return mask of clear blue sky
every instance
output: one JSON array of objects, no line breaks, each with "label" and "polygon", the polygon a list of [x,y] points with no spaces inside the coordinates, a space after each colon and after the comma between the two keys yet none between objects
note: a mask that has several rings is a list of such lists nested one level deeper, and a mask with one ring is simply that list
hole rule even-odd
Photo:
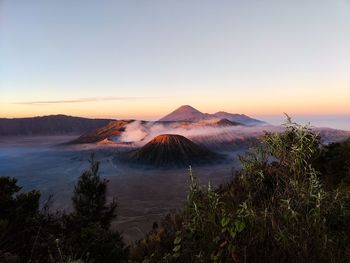
[{"label": "clear blue sky", "polygon": [[182,104],[190,104],[206,112],[223,110],[254,115],[287,113],[294,114],[350,114],[350,0],[237,1],[175,0],[114,1],[100,0],[0,0],[0,117],[14,117],[61,113],[84,116],[139,117],[150,118],[157,117]]}]

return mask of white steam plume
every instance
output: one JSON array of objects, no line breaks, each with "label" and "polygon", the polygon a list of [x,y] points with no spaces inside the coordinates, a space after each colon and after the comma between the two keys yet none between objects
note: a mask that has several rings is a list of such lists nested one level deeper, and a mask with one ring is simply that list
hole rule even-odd
[{"label": "white steam plume", "polygon": [[120,137],[120,141],[133,142],[138,146],[142,146],[160,134],[178,134],[186,137],[190,139],[198,140],[212,137],[210,138],[220,137],[220,140],[224,140],[242,139],[250,137],[256,137],[262,135],[266,131],[278,130],[279,128],[275,126],[257,126],[251,127],[243,126],[215,127],[183,125],[178,123],[164,125],[159,123],[143,123],[139,121],[130,123]]}]

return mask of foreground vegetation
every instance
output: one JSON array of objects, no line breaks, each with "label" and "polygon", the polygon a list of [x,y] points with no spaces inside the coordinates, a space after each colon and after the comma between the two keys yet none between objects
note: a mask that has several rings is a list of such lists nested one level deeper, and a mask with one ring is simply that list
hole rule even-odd
[{"label": "foreground vegetation", "polygon": [[47,206],[39,210],[40,193],[36,191],[21,193],[15,179],[0,177],[0,262],[181,262],[350,262],[350,141],[323,146],[318,135],[313,133],[308,127],[300,126],[288,120],[285,132],[280,134],[266,134],[259,145],[241,157],[242,168],[229,183],[216,189],[210,186],[202,188],[190,169],[190,185],[186,204],[182,213],[168,216],[159,224],[154,224],[153,230],[130,248],[126,248],[119,233],[110,229],[110,223],[116,216],[116,201],[106,204],[106,182],[99,177],[98,172],[99,164],[92,157],[90,169],[84,172],[76,185],[72,200],[74,209],[70,214],[50,213]]},{"label": "foreground vegetation", "polygon": [[118,232],[110,230],[110,223],[116,216],[117,205],[115,199],[107,205],[106,198],[106,191],[107,181],[101,179],[98,174],[99,164],[92,155],[90,162],[90,168],[81,175],[75,187],[72,200],[74,209],[72,213],[50,213],[48,205],[39,210],[39,202],[40,194],[37,190],[26,193],[20,193],[20,187],[16,185],[16,180],[6,177],[0,177],[0,262],[77,262],[125,262],[127,257],[127,252],[121,236]]},{"label": "foreground vegetation", "polygon": [[300,126],[288,120],[285,133],[279,134],[266,134],[261,144],[241,157],[242,168],[231,182],[214,190],[210,185],[205,189],[201,188],[190,170],[191,182],[186,206],[183,213],[173,216],[168,215],[159,228],[152,231],[131,250],[130,258],[136,262],[350,262],[350,154],[350,142],[336,143],[322,148],[319,136],[306,127]]}]

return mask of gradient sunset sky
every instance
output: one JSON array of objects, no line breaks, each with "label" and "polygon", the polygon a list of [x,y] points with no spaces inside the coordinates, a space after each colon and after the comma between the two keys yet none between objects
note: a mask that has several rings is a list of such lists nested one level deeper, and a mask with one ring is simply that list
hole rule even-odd
[{"label": "gradient sunset sky", "polygon": [[54,114],[63,114],[93,117],[132,118],[155,119],[183,104],[189,104],[204,112],[212,113],[221,110],[255,116],[270,115],[280,115],[284,112],[300,115],[350,115],[350,0],[344,0],[239,1],[143,0],[109,1],[105,0],[0,0],[0,117],[19,117]]}]

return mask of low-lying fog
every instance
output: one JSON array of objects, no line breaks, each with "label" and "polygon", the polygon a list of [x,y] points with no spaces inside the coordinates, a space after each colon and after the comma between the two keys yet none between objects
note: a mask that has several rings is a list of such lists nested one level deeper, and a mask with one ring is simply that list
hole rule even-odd
[{"label": "low-lying fog", "polygon": [[[138,146],[142,146],[157,136],[163,134],[176,134],[184,136],[199,143],[203,143],[202,138],[210,138],[211,144],[216,144],[218,137],[222,141],[231,141],[239,139],[251,138],[255,138],[263,134],[265,130],[274,131],[281,131],[283,127],[267,125],[253,126],[243,126],[239,125],[235,126],[225,126],[219,127],[215,126],[211,126],[211,120],[194,123],[185,123],[177,122],[168,124],[160,123],[143,123],[140,121],[134,121],[127,125],[125,130],[118,139],[119,141],[128,142],[133,142]],[[218,120],[216,118],[212,121]]]},{"label": "low-lying fog", "polygon": [[[7,176],[16,177],[20,186],[26,191],[37,189],[41,191],[42,195],[41,202],[44,203],[51,194],[53,198],[52,209],[63,209],[67,211],[71,210],[71,196],[77,179],[84,169],[88,167],[88,159],[91,153],[95,153],[97,159],[101,162],[100,176],[109,179],[108,192],[109,199],[114,195],[118,198],[118,216],[114,226],[123,232],[127,242],[140,238],[150,230],[154,221],[158,221],[168,213],[180,209],[186,197],[188,181],[188,172],[186,166],[182,169],[153,169],[141,167],[132,167],[118,160],[120,154],[131,149],[110,145],[90,145],[68,146],[57,146],[58,144],[72,140],[73,136],[52,136],[48,137],[0,137],[0,176]],[[232,169],[239,164],[236,158],[238,151],[230,153],[230,159],[225,163],[212,166],[193,167],[194,173],[199,178],[201,185],[209,182],[214,185],[226,182],[232,175]]]},{"label": "low-lying fog", "polygon": [[[0,137],[0,176],[16,177],[25,192],[34,189],[40,190],[42,194],[41,203],[45,203],[49,196],[53,197],[51,205],[52,209],[63,209],[67,211],[71,210],[71,198],[75,183],[80,175],[89,166],[88,159],[92,152],[101,163],[100,175],[109,180],[108,189],[108,198],[116,196],[119,204],[118,211],[118,216],[113,226],[123,232],[125,240],[129,242],[140,238],[150,230],[154,221],[158,221],[168,213],[182,208],[188,185],[188,167],[173,169],[153,169],[140,166],[131,165],[125,161],[126,152],[132,150],[134,146],[142,146],[155,136],[161,133],[177,133],[188,137],[195,142],[202,144],[215,151],[224,151],[228,158],[219,164],[198,167],[194,166],[193,170],[202,185],[207,185],[209,181],[213,185],[224,183],[233,176],[233,170],[239,167],[237,155],[244,152],[265,130],[276,131],[282,131],[281,127],[274,126],[213,128],[209,127],[178,127],[158,125],[142,126],[140,122],[135,122],[127,126],[119,141],[137,141],[131,145],[119,144],[109,140],[102,143],[77,145],[60,145],[63,143],[71,141],[78,136]],[[350,133],[346,131],[316,128],[315,131],[320,133],[324,142],[338,141],[349,137]]]}]

